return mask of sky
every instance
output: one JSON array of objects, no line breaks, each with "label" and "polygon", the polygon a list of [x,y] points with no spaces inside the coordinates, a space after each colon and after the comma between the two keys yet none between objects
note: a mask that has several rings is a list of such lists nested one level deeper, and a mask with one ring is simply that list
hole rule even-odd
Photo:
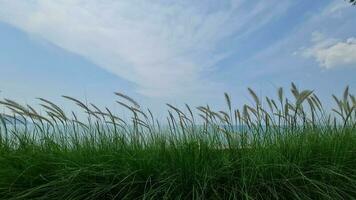
[{"label": "sky", "polygon": [[209,104],[218,108],[224,105],[224,92],[230,93],[235,105],[251,101],[246,88],[251,87],[260,95],[275,95],[276,89],[281,86],[288,89],[292,81],[302,89],[313,89],[320,98],[331,104],[331,94],[341,94],[346,85],[351,86],[351,92],[355,93],[356,80],[356,8],[343,0],[255,0],[208,0],[204,1],[192,0],[58,0],[54,1],[42,0],[0,0],[0,98],[5,97],[28,103],[36,103],[35,97],[44,97],[60,104],[66,105],[60,95],[68,95],[103,106],[116,107],[114,92],[120,92],[129,95],[145,106],[150,107],[158,113],[167,107],[163,103],[201,105]]}]

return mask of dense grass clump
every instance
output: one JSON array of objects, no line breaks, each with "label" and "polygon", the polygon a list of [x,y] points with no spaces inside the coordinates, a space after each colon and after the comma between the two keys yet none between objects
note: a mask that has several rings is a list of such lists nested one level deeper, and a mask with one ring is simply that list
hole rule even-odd
[{"label": "dense grass clump", "polygon": [[63,97],[79,105],[87,115],[87,120],[80,120],[74,113],[68,114],[55,104],[45,99],[39,98],[42,110],[36,110],[29,105],[23,105],[8,99],[0,100],[0,105],[7,109],[0,116],[0,199],[7,199],[356,199],[356,100],[347,87],[341,99],[333,96],[337,107],[330,112],[323,109],[322,103],[311,90],[300,90],[292,83],[293,100],[287,99],[282,88],[278,89],[277,98],[259,98],[252,89],[248,89],[254,101],[253,105],[245,105],[240,109],[234,109],[229,96],[225,94],[227,105],[226,111],[214,111],[208,105],[192,109],[187,105],[183,110],[168,104],[168,113],[167,122],[160,124],[149,111],[145,111],[132,99],[120,93],[115,93],[121,100],[117,102],[130,111],[132,115],[130,120],[124,120],[106,108],[102,109],[93,104],[88,104],[67,96]]}]

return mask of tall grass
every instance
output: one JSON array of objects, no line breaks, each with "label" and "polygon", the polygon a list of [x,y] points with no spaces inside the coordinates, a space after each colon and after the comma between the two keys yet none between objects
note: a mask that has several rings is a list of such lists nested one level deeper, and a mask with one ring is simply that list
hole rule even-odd
[{"label": "tall grass", "polygon": [[341,98],[333,96],[337,106],[330,111],[324,109],[321,100],[310,90],[300,90],[292,83],[291,92],[294,99],[287,99],[283,89],[279,87],[276,98],[259,98],[251,88],[247,89],[255,102],[251,105],[246,104],[239,109],[235,109],[228,94],[224,94],[227,106],[225,111],[212,110],[209,106],[201,106],[193,109],[187,105],[183,110],[167,103],[168,115],[166,123],[157,121],[150,110],[145,110],[135,101],[129,97],[120,93],[115,93],[118,99],[117,103],[121,105],[131,113],[130,120],[120,118],[109,109],[86,103],[68,96],[63,97],[79,106],[87,116],[86,120],[80,120],[74,112],[66,114],[61,107],[50,101],[42,98],[38,99],[42,108],[38,110],[29,105],[23,105],[8,99],[1,100],[0,104],[7,111],[0,115],[0,198],[5,199],[356,199],[356,105],[355,98],[346,88]]}]

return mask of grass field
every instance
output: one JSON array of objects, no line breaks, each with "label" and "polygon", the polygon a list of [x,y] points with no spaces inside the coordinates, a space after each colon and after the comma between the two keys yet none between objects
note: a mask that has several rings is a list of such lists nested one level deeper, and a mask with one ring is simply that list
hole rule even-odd
[{"label": "grass field", "polygon": [[248,88],[254,103],[238,109],[233,108],[229,97],[226,93],[226,111],[215,111],[207,106],[195,108],[177,108],[168,104],[167,122],[157,122],[149,110],[142,109],[134,100],[120,93],[116,93],[120,104],[130,111],[132,119],[124,120],[107,109],[99,108],[93,104],[87,104],[71,97],[63,96],[80,107],[87,116],[87,120],[81,120],[73,113],[65,113],[60,107],[45,99],[38,99],[42,107],[41,112],[28,105],[21,105],[7,98],[0,102],[0,108],[6,108],[6,113],[1,114],[0,145],[0,198],[5,199],[302,199],[356,199],[356,105],[355,98],[346,87],[341,97],[332,96],[335,102],[335,110],[325,110],[319,98],[311,90],[300,90],[292,83],[291,92],[293,99],[287,99],[283,89],[279,88],[275,98],[261,98]]}]

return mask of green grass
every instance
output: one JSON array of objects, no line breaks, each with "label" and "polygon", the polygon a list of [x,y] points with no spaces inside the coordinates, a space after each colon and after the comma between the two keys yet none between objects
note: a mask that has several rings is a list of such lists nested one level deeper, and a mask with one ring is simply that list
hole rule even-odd
[{"label": "green grass", "polygon": [[87,120],[81,120],[73,113],[65,113],[60,107],[45,99],[40,99],[42,110],[38,111],[27,105],[23,105],[7,99],[0,101],[0,105],[8,110],[1,115],[0,144],[0,199],[7,199],[304,199],[356,199],[356,110],[355,98],[346,88],[341,98],[334,97],[336,108],[331,111],[324,110],[319,98],[310,90],[299,91],[293,83],[291,90],[294,99],[287,99],[282,88],[278,90],[277,99],[258,97],[250,88],[249,91],[254,101],[253,105],[245,105],[240,109],[234,109],[229,96],[225,94],[227,106],[226,111],[213,111],[207,106],[193,109],[188,106],[181,110],[169,104],[167,122],[158,123],[149,111],[145,112],[134,100],[120,93],[115,94],[121,99],[119,103],[131,112],[132,118],[126,121],[115,115],[108,109],[100,109],[94,105],[85,103],[70,97],[64,97],[80,106],[87,115]]}]

